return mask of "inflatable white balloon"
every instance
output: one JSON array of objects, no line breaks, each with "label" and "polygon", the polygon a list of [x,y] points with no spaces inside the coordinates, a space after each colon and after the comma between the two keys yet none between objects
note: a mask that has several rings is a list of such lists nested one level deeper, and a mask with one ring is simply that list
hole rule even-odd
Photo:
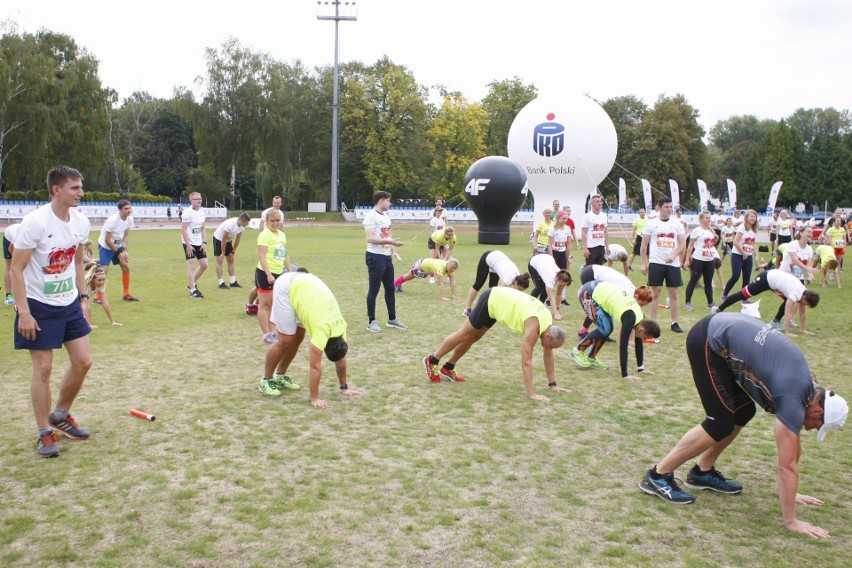
[{"label": "inflatable white balloon", "polygon": [[559,200],[562,207],[569,205],[572,209],[572,218],[578,226],[578,239],[580,235],[579,224],[585,212],[586,199],[611,170],[617,154],[617,138],[614,125],[604,109],[593,100],[584,95],[559,95],[536,98],[523,108],[513,122],[508,135],[508,153],[510,158],[522,166],[527,175],[528,186],[534,197],[535,225],[541,220],[543,209],[551,207],[553,200]]}]

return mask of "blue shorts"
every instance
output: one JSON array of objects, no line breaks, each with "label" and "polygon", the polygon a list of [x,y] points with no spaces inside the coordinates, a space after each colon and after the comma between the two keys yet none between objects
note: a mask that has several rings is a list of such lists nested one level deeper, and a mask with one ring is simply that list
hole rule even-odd
[{"label": "blue shorts", "polygon": [[54,306],[46,304],[27,298],[29,309],[39,328],[34,341],[29,341],[22,336],[18,329],[18,315],[16,315],[14,325],[14,343],[15,349],[39,350],[47,350],[60,349],[64,343],[86,336],[91,332],[91,327],[84,317],[82,312],[79,298],[75,299],[72,303],[66,306]]},{"label": "blue shorts", "polygon": [[106,266],[110,264],[110,263],[116,265],[120,263],[119,258],[118,259],[120,253],[124,252],[125,248],[119,246],[115,252],[108,248],[104,248],[98,245],[99,253],[99,264],[102,266]]}]

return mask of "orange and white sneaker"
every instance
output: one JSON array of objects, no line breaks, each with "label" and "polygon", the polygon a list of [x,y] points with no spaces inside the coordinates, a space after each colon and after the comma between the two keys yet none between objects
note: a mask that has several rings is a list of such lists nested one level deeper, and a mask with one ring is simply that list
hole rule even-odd
[{"label": "orange and white sneaker", "polygon": [[441,383],[441,377],[438,373],[437,364],[433,365],[430,361],[430,356],[426,356],[423,360],[423,363],[427,373],[427,377],[431,382],[436,383]]},{"label": "orange and white sneaker", "polygon": [[454,370],[449,370],[442,366],[439,371],[439,375],[443,378],[448,380],[452,382],[463,382],[466,380],[457,374]]}]

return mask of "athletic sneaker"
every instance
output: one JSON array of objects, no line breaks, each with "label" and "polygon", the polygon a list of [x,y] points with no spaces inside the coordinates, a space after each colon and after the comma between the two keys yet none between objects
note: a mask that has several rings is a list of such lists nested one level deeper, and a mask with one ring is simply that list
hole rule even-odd
[{"label": "athletic sneaker", "polygon": [[720,298],[720,300],[723,304],[727,299],[727,295],[724,295],[724,293]]},{"label": "athletic sneaker", "polygon": [[687,311],[693,311],[693,307],[691,303],[687,302],[686,304],[685,302],[684,309]]},{"label": "athletic sneaker", "polygon": [[201,293],[197,288],[191,291],[190,292],[190,297],[196,299],[203,299],[204,297],[202,293]]},{"label": "athletic sneaker", "polygon": [[711,314],[714,314],[718,312],[718,308],[716,305],[712,304],[708,304],[707,307],[708,310],[710,310]]},{"label": "athletic sneaker", "polygon": [[220,289],[229,289],[229,286],[223,282],[218,285],[219,290]]},{"label": "athletic sneaker", "polygon": [[795,320],[791,320],[791,325],[794,329],[795,328],[799,327],[799,325]]},{"label": "athletic sneaker", "polygon": [[296,391],[300,390],[300,385],[293,383],[289,377],[285,374],[276,373],[271,381],[279,391],[287,390]]},{"label": "athletic sneaker", "polygon": [[72,416],[62,419],[51,413],[48,418],[49,426],[55,431],[61,433],[70,438],[80,440],[85,440],[89,438],[89,433],[85,430],[80,428]]},{"label": "athletic sneaker", "polygon": [[408,326],[407,326],[397,319],[392,319],[394,320],[389,320],[386,324],[387,327],[391,327],[399,329],[404,330],[408,329]]},{"label": "athletic sneaker", "polygon": [[394,286],[394,291],[397,293],[402,293],[403,291],[402,286],[400,285],[396,286]]},{"label": "athletic sneaker", "polygon": [[269,345],[273,343],[277,340],[278,336],[277,332],[272,331],[263,335],[262,339],[262,343]]},{"label": "athletic sneaker", "polygon": [[570,306],[570,303],[565,300],[566,299],[562,299],[560,303],[563,306]]},{"label": "athletic sneaker", "polygon": [[268,380],[261,378],[259,383],[258,390],[265,395],[275,397],[281,396],[282,393],[278,389],[274,382],[272,380]]},{"label": "athletic sneaker", "polygon": [[93,301],[93,303],[98,305],[102,305],[102,300],[100,297],[96,297]]},{"label": "athletic sneaker", "polygon": [[37,450],[40,457],[49,458],[59,456],[60,451],[58,446],[56,444],[59,439],[55,432],[51,432],[47,434],[39,436],[37,443]]},{"label": "athletic sneaker", "polygon": [[435,365],[431,364],[430,360],[430,356],[426,356],[423,360],[423,363],[427,373],[427,377],[431,382],[436,383],[440,383],[442,379],[438,372],[437,368],[437,364]]},{"label": "athletic sneaker", "polygon": [[6,294],[5,299],[5,304],[11,306],[15,304],[14,298],[13,298],[12,294]]},{"label": "athletic sneaker", "polygon": [[232,288],[242,288],[242,286],[236,281],[235,281],[229,285]]},{"label": "athletic sneaker", "polygon": [[471,308],[466,308],[463,312],[463,317],[469,317],[471,310]]},{"label": "athletic sneaker", "polygon": [[671,330],[676,333],[683,333],[683,329],[681,328],[677,322],[671,324]]},{"label": "athletic sneaker", "polygon": [[583,368],[588,368],[592,366],[592,364],[585,354],[585,353],[575,348],[569,354],[572,360],[579,366]]},{"label": "athletic sneaker", "polygon": [[429,279],[429,283],[431,284],[435,284],[436,282],[434,277],[430,277]]},{"label": "athletic sneaker", "polygon": [[770,324],[770,326],[774,329],[781,331],[785,330],[784,329],[783,325],[778,321],[773,320]]},{"label": "athletic sneaker", "polygon": [[682,490],[675,479],[673,473],[664,474],[658,479],[654,479],[651,474],[651,470],[648,470],[639,485],[640,489],[644,492],[649,494],[658,496],[665,501],[675,504],[689,504],[695,502],[695,496]]},{"label": "athletic sneaker", "polygon": [[717,491],[718,492],[728,494],[737,494],[741,492],[743,488],[741,484],[728,480],[714,467],[709,472],[696,472],[696,468],[691,468],[684,485],[692,489]]},{"label": "athletic sneaker", "polygon": [[374,320],[368,324],[367,329],[369,331],[375,333],[381,333],[382,331],[378,323]]},{"label": "athletic sneaker", "polygon": [[588,332],[587,328],[583,327],[581,327],[578,331],[578,337],[581,339],[585,338],[585,337],[588,333]]},{"label": "athletic sneaker", "polygon": [[604,370],[608,369],[608,366],[600,362],[595,358],[593,358],[587,357],[587,361],[589,362],[591,367],[597,369]]},{"label": "athletic sneaker", "polygon": [[130,294],[125,294],[123,297],[124,302],[125,301],[132,302],[138,302],[139,300]]},{"label": "athletic sneaker", "polygon": [[439,375],[443,378],[448,380],[452,382],[463,382],[466,380],[457,374],[454,370],[449,370],[442,366],[439,371]]},{"label": "athletic sneaker", "polygon": [[257,316],[258,312],[258,305],[256,304],[246,304],[245,309],[245,315],[248,316]]}]

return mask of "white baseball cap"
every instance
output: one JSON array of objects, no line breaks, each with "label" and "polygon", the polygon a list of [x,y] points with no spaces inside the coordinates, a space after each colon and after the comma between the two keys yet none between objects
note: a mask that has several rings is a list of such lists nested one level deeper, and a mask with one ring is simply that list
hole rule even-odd
[{"label": "white baseball cap", "polygon": [[824,422],[818,431],[817,438],[822,443],[829,432],[844,425],[849,411],[847,402],[843,398],[832,391],[826,391],[824,407]]}]

